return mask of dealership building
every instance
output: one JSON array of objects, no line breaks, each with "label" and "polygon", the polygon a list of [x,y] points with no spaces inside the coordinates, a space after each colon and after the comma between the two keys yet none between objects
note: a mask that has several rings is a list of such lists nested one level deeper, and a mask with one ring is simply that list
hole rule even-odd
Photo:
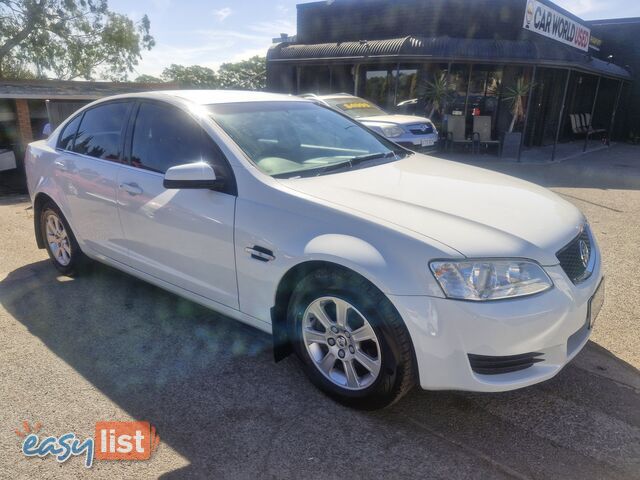
[{"label": "dealership building", "polygon": [[[473,133],[473,116],[490,117],[492,139],[500,140],[509,131],[522,132],[521,141],[524,147],[550,146],[585,138],[584,131],[589,126],[606,138],[625,140],[637,133],[640,137],[640,49],[636,48],[640,33],[640,19],[586,21],[546,0],[337,0],[298,4],[297,9],[297,33],[295,37],[282,36],[270,49],[267,56],[267,86],[269,90],[298,94],[348,92],[367,99],[389,110],[431,116],[435,122],[445,124],[449,116],[464,116],[468,137]],[[514,92],[519,92],[520,112],[514,116]]]}]

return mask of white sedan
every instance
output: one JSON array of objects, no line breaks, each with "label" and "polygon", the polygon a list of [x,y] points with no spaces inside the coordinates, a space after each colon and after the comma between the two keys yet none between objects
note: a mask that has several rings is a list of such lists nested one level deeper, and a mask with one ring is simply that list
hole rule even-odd
[{"label": "white sedan", "polygon": [[572,205],[543,188],[497,173],[410,152],[334,110],[300,98],[265,93],[200,90],[148,93],[113,97],[94,102],[70,117],[48,139],[30,144],[25,160],[38,246],[47,250],[55,267],[64,274],[75,274],[90,257],[272,334],[276,360],[294,351],[312,382],[339,402],[361,408],[379,408],[395,402],[416,383],[425,389],[453,389],[490,392],[520,388],[555,376],[586,344],[604,296],[599,248],[583,215]]}]

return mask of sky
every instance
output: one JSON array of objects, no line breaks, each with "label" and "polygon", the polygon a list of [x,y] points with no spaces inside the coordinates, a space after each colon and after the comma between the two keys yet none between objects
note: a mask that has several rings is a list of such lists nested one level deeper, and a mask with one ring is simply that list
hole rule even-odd
[{"label": "sky", "polygon": [[[274,37],[281,33],[296,34],[296,5],[304,0],[137,0],[108,0],[112,10],[125,14],[137,21],[146,13],[150,17],[152,34],[156,40],[156,46],[150,51],[145,51],[132,78],[140,74],[160,75],[163,69],[173,63],[184,65],[200,65],[216,69],[221,63],[239,61],[258,54],[264,56]],[[640,16],[640,2],[636,0],[555,0],[555,3],[584,19],[613,18]]]},{"label": "sky", "polygon": [[300,1],[290,0],[135,0],[109,0],[110,9],[127,15],[134,20],[138,20],[146,13],[151,20],[151,32],[157,43],[151,51],[144,51],[132,79],[139,74],[159,75],[163,69],[173,63],[184,65],[199,65],[216,69],[221,63],[238,61],[256,55],[265,55],[274,37],[282,33],[294,34],[296,27],[296,5]]}]

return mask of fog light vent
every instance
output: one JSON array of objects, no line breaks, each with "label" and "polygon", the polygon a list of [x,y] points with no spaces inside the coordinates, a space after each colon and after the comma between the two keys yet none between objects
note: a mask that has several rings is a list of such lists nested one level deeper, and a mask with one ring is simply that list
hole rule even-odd
[{"label": "fog light vent", "polygon": [[523,370],[530,367],[536,363],[543,362],[542,353],[533,352],[523,354],[507,356],[488,356],[468,354],[468,356],[472,370],[477,374],[492,375],[503,374]]}]

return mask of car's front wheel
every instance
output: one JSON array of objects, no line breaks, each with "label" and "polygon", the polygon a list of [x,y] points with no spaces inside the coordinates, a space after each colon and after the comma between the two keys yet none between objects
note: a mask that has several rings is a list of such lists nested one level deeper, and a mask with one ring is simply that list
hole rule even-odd
[{"label": "car's front wheel", "polygon": [[314,384],[339,402],[356,408],[369,409],[382,408],[395,402],[411,389],[414,383],[414,367],[412,347],[408,331],[392,304],[381,292],[362,277],[347,271],[327,269],[313,272],[299,282],[293,293],[288,310],[289,331],[295,351],[304,364],[305,371]]},{"label": "car's front wheel", "polygon": [[40,219],[40,230],[44,240],[46,250],[55,267],[62,273],[66,275],[71,275],[75,274],[80,266],[85,260],[85,258],[68,223],[61,212],[58,207],[51,203],[47,203],[41,210]]}]

